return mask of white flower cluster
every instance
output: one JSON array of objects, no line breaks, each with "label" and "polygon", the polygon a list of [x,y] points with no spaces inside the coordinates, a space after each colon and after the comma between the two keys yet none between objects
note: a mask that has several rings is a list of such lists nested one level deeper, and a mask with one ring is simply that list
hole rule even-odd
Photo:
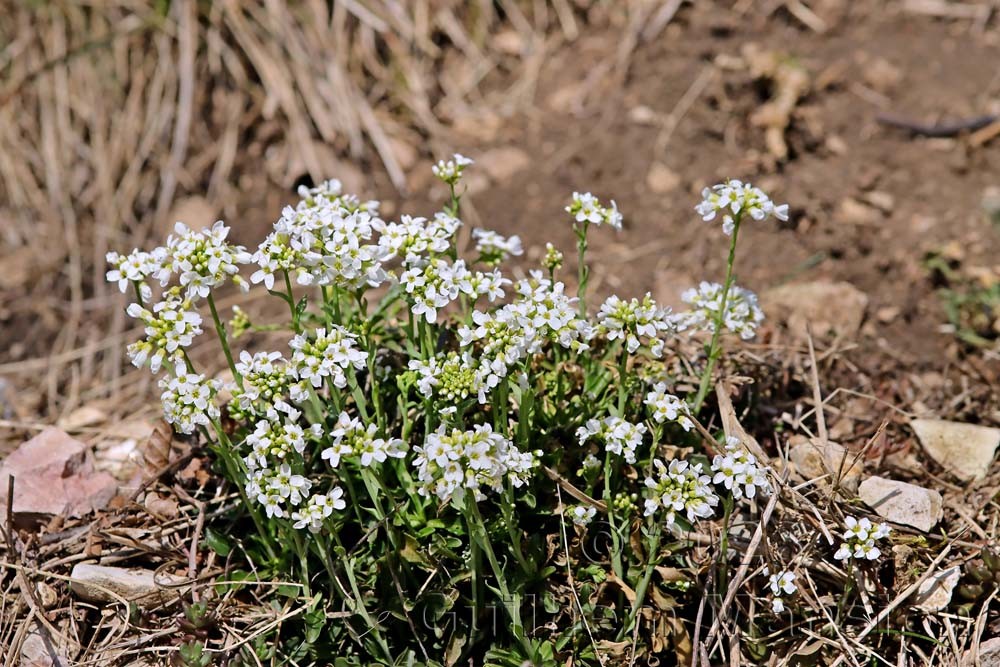
[{"label": "white flower cluster", "polygon": [[772,574],[765,567],[763,574],[769,578],[769,587],[772,593],[772,599],[771,606],[774,613],[781,613],[785,610],[784,597],[794,595],[798,589],[795,583],[796,576],[793,572],[785,570]]},{"label": "white flower cluster", "polygon": [[180,432],[184,434],[191,434],[200,426],[207,426],[221,415],[214,399],[221,386],[221,381],[214,379],[206,380],[204,375],[184,372],[180,372],[176,376],[159,380],[159,386],[164,390],[161,396],[164,418]]},{"label": "white flower cluster", "polygon": [[601,420],[595,419],[588,420],[585,425],[578,428],[576,435],[581,446],[596,438],[603,443],[606,451],[619,456],[623,456],[627,463],[634,464],[636,460],[636,450],[647,430],[645,425],[641,423],[634,424],[616,416],[608,416]]},{"label": "white flower cluster", "polygon": [[496,386],[508,373],[511,367],[529,355],[539,353],[547,340],[578,352],[584,352],[593,333],[588,321],[579,318],[575,307],[576,299],[565,295],[563,282],[554,283],[541,277],[540,273],[533,273],[532,278],[518,281],[517,288],[519,295],[517,300],[492,312],[472,311],[472,325],[461,325],[458,330],[461,346],[480,345],[480,370],[488,391]]},{"label": "white flower cluster", "polygon": [[230,229],[220,219],[209,230],[193,231],[182,222],[176,222],[173,235],[168,236],[165,255],[157,275],[162,285],[167,285],[172,275],[177,275],[181,286],[186,288],[186,294],[189,299],[204,298],[208,296],[212,288],[222,284],[231,278],[244,292],[250,287],[238,274],[240,265],[251,262],[251,255],[241,246],[235,246],[226,242]]},{"label": "white flower cluster", "polygon": [[333,440],[332,445],[322,451],[321,458],[328,461],[332,467],[337,468],[343,458],[350,458],[363,467],[370,467],[377,463],[383,463],[389,458],[404,458],[407,446],[399,439],[386,440],[377,437],[377,427],[374,423],[366,425],[357,418],[351,418],[347,412],[342,412],[330,436]]},{"label": "white flower cluster", "polygon": [[664,520],[667,526],[673,526],[678,513],[683,513],[689,522],[711,516],[719,500],[711,486],[711,478],[703,474],[701,464],[690,464],[686,461],[674,459],[667,466],[660,459],[654,459],[655,477],[646,477],[645,484],[648,490],[648,496],[645,501],[644,515],[649,516],[662,510],[666,512]]},{"label": "white flower cluster", "polygon": [[761,221],[772,215],[782,221],[788,220],[788,205],[775,205],[767,194],[755,186],[735,179],[702,190],[703,200],[694,208],[705,221],[713,221],[719,212],[723,212],[723,232],[731,236],[735,225],[735,217],[743,212],[748,213],[753,220]]},{"label": "white flower cluster", "polygon": [[434,175],[444,182],[452,186],[456,185],[461,178],[466,167],[475,163],[471,159],[457,153],[450,159],[446,160],[442,159],[431,168]]},{"label": "white flower cluster", "polygon": [[504,296],[503,286],[511,281],[503,277],[498,270],[487,273],[468,270],[463,259],[450,264],[442,259],[433,259],[407,269],[401,276],[400,281],[412,303],[411,310],[414,315],[423,315],[427,322],[437,322],[437,311],[457,299],[460,293],[469,296],[474,300],[484,295],[492,302]]},{"label": "white flower cluster", "polygon": [[334,510],[341,510],[346,508],[346,503],[343,499],[343,490],[336,485],[326,494],[315,494],[309,497],[305,506],[291,513],[294,529],[307,529],[312,533],[318,533],[322,528],[324,520],[330,516]]},{"label": "white flower cluster", "polygon": [[247,492],[249,496],[254,498],[265,508],[265,512],[268,517],[284,518],[289,515],[288,504],[295,508],[308,498],[312,483],[309,479],[300,474],[293,474],[291,466],[287,463],[282,463],[277,470],[271,469],[251,470],[251,475],[247,485]]},{"label": "white flower cluster", "polygon": [[425,496],[433,494],[443,501],[452,498],[461,503],[467,489],[472,492],[477,501],[485,498],[484,487],[501,492],[505,477],[516,488],[524,484],[537,462],[534,454],[521,452],[505,436],[494,432],[489,424],[475,426],[472,431],[448,430],[443,426],[428,436],[423,447],[414,447],[416,455],[412,463],[417,469],[420,493]]},{"label": "white flower cluster", "polygon": [[448,405],[442,411],[455,411],[456,406],[472,396],[476,397],[481,405],[486,403],[487,385],[481,368],[468,351],[460,352],[450,352],[442,356],[434,356],[425,361],[417,359],[410,360],[408,366],[410,370],[416,371],[418,375],[417,384],[421,394],[428,397],[432,396],[439,402]]},{"label": "white flower cluster", "polygon": [[382,232],[387,225],[374,214],[378,204],[361,205],[355,198],[339,194],[339,187],[326,189],[325,194],[312,193],[295,207],[286,207],[270,235],[261,243],[253,257],[260,269],[251,276],[252,283],[263,282],[268,289],[273,289],[276,274],[295,273],[297,283],[304,285],[335,285],[353,290],[366,286],[377,287],[390,278],[383,265],[392,255],[382,243],[372,243],[375,232]]},{"label": "white flower cluster", "polygon": [[713,483],[717,485],[721,484],[730,491],[737,501],[744,497],[751,499],[755,497],[758,489],[765,495],[770,495],[771,487],[766,474],[766,469],[759,466],[755,457],[744,448],[738,438],[726,437],[725,453],[714,456],[711,469],[714,473]]},{"label": "white flower cluster", "polygon": [[245,442],[252,450],[244,459],[250,470],[265,469],[271,467],[271,458],[283,462],[293,452],[301,455],[305,450],[308,437],[318,438],[323,435],[322,424],[314,424],[306,430],[296,423],[299,413],[285,404],[286,411],[292,413],[283,418],[276,410],[271,410],[267,418],[258,421],[253,432],[248,435]]},{"label": "white flower cluster", "polygon": [[607,225],[617,230],[622,230],[622,216],[617,207],[616,203],[613,199],[609,207],[603,206],[599,200],[589,192],[583,193],[573,192],[571,203],[564,209],[573,216],[576,222],[586,225],[592,224],[600,226]]},{"label": "white flower cluster", "polygon": [[665,382],[659,382],[652,387],[652,391],[648,392],[644,401],[645,405],[651,409],[653,420],[661,424],[669,421],[676,422],[687,432],[694,428],[694,423],[690,417],[688,406],[679,398],[675,395],[667,393],[667,386]]},{"label": "white flower cluster", "polygon": [[194,337],[201,334],[202,317],[194,310],[190,299],[181,297],[179,290],[173,288],[166,293],[163,300],[154,304],[151,311],[133,302],[126,311],[131,317],[142,320],[146,339],[130,344],[126,350],[134,366],[141,368],[148,360],[153,373],[158,373],[164,361],[169,361],[175,365],[181,365],[185,363],[183,356],[184,350],[192,344]]},{"label": "white flower cluster", "polygon": [[400,222],[386,224],[379,241],[380,245],[389,257],[399,257],[405,266],[411,266],[425,262],[427,257],[446,253],[450,249],[454,237],[461,224],[460,220],[439,211],[431,221],[421,217],[401,216]]},{"label": "white flower cluster", "polygon": [[477,228],[472,230],[472,237],[475,242],[475,250],[479,254],[480,260],[488,264],[497,264],[513,256],[519,256],[523,254],[522,242],[519,236],[505,237],[492,230]]},{"label": "white flower cluster", "polygon": [[[701,330],[714,333],[716,319],[722,304],[723,288],[721,284],[702,281],[698,288],[687,289],[682,295],[682,300],[691,306],[690,310],[675,316],[674,320],[679,330]],[[723,321],[725,328],[745,340],[753,339],[757,329],[764,319],[764,314],[759,306],[757,296],[749,290],[733,285],[728,293]]]},{"label": "white flower cluster", "polygon": [[353,368],[359,370],[365,367],[368,354],[355,348],[356,336],[337,324],[328,328],[318,328],[311,337],[302,333],[294,337],[289,344],[293,351],[291,362],[297,378],[309,381],[314,388],[320,388],[323,384],[324,378],[329,378],[335,387],[344,388],[347,384],[346,370]]},{"label": "white flower cluster", "polygon": [[105,274],[108,282],[116,283],[122,293],[126,292],[130,284],[138,285],[140,296],[145,302],[152,298],[152,291],[147,281],[157,275],[162,268],[163,262],[166,256],[166,249],[158,248],[153,252],[147,252],[135,249],[127,255],[121,255],[116,252],[108,252],[105,259],[112,268]]},{"label": "white flower cluster", "polygon": [[648,292],[641,301],[634,298],[627,302],[614,295],[610,296],[602,305],[597,316],[598,321],[597,332],[603,334],[610,340],[622,340],[629,353],[633,354],[641,347],[646,346],[653,356],[660,358],[665,342],[662,336],[672,333],[675,329],[670,314],[670,310],[659,307]]},{"label": "white flower cluster", "polygon": [[891,531],[887,523],[881,523],[876,526],[867,518],[858,519],[848,515],[844,520],[846,529],[842,535],[844,541],[834,555],[834,559],[846,561],[852,558],[858,559],[875,560],[881,555],[880,549],[876,546],[876,542],[889,536]]},{"label": "white flower cluster", "polygon": [[301,398],[304,389],[298,381],[294,369],[282,356],[279,351],[250,353],[244,349],[240,354],[236,367],[243,380],[242,388],[234,382],[229,388],[240,408],[254,415],[265,415],[276,401],[281,400],[290,393],[295,397]]},{"label": "white flower cluster", "polygon": [[575,525],[580,526],[586,526],[590,524],[595,517],[597,511],[595,507],[588,505],[577,505],[570,508],[567,513]]}]

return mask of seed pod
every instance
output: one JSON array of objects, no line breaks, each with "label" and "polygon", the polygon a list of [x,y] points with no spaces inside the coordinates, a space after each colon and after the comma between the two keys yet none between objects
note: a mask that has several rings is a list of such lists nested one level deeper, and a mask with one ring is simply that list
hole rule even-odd
[{"label": "seed pod", "polygon": [[1000,555],[999,555],[991,549],[983,549],[981,553],[982,560],[987,568],[994,573],[1000,573]]}]

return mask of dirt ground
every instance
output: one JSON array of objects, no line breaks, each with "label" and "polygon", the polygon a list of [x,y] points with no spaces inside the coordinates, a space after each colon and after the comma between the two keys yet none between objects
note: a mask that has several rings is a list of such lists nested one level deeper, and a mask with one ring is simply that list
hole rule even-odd
[{"label": "dirt ground", "polygon": [[[790,223],[747,225],[741,244],[737,282],[761,294],[781,284],[819,280],[847,281],[870,297],[865,323],[849,355],[854,386],[911,409],[918,398],[901,385],[928,374],[983,385],[976,403],[954,403],[947,382],[918,410],[994,423],[996,353],[968,351],[942,325],[947,321],[924,260],[927,253],[948,245],[970,265],[994,265],[1000,238],[981,208],[985,191],[999,182],[1000,138],[974,146],[967,133],[945,138],[925,137],[877,122],[876,115],[886,111],[926,124],[1000,113],[1000,34],[988,14],[965,15],[912,3],[819,3],[797,16],[779,3],[745,3],[723,8],[711,3],[683,4],[665,26],[656,25],[657,11],[646,12],[647,26],[628,25],[623,17],[578,20],[579,35],[527,38],[510,28],[494,36],[501,52],[518,53],[523,67],[495,67],[480,80],[473,103],[441,99],[435,109],[443,122],[424,142],[414,130],[391,147],[406,173],[407,193],[400,193],[370,156],[344,174],[346,181],[384,198],[386,217],[433,212],[430,158],[455,150],[477,159],[464,212],[468,222],[523,237],[529,264],[548,240],[573,255],[573,235],[562,208],[572,190],[588,190],[617,201],[627,220],[621,235],[602,234],[591,243],[596,292],[638,296],[645,291],[674,304],[681,290],[701,279],[722,280],[725,237],[692,212],[701,188],[730,176],[754,181],[792,209]],[[51,420],[95,396],[105,400],[120,394],[85,391],[91,370],[71,352],[124,329],[115,294],[93,298],[84,280],[85,342],[47,363],[68,305],[64,267],[40,262],[27,271],[31,284],[53,286],[46,297],[56,314],[45,313],[17,280],[4,282],[0,366],[7,390],[6,418],[18,423]],[[266,170],[245,172],[236,186],[245,196],[233,220],[232,206],[209,201],[208,211],[226,213],[239,241],[254,245],[293,195]],[[790,74],[799,82],[782,136],[788,155],[776,155],[760,119],[761,108],[784,93],[779,79]],[[156,240],[164,226],[150,216],[140,218],[131,236]],[[124,382],[132,397],[148,395],[150,383],[139,380]],[[177,195],[204,195],[203,184],[181,182]],[[461,74],[461,59],[445,59],[441,77]],[[269,158],[237,151],[237,164]],[[67,384],[73,384],[75,401],[66,403]],[[753,67],[773,68],[764,77]],[[48,378],[40,392],[39,372]],[[15,211],[22,221],[31,211]]]}]

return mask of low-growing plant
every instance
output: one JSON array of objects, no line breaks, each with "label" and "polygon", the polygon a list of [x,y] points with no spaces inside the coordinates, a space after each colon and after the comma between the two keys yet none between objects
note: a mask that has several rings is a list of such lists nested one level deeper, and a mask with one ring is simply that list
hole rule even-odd
[{"label": "low-growing plant", "polygon": [[[222,474],[239,492],[254,531],[226,536],[210,531],[214,543],[240,542],[258,576],[293,577],[301,585],[289,594],[302,602],[301,635],[287,656],[346,664],[566,664],[605,664],[663,652],[683,653],[687,631],[679,615],[709,592],[727,593],[730,520],[778,490],[768,468],[738,437],[713,436],[701,424],[726,333],[752,339],[763,317],[754,294],[733,284],[740,226],[772,216],[785,220],[788,211],[752,185],[732,180],[705,190],[696,211],[706,222],[719,218],[730,241],[724,283],[703,282],[682,296],[690,309],[674,313],[651,298],[608,298],[592,309],[588,287],[587,245],[622,229],[622,213],[588,193],[573,193],[566,210],[577,237],[576,292],[561,281],[564,255],[549,243],[540,267],[515,282],[499,269],[508,258],[523,254],[519,238],[476,228],[464,244],[459,216],[462,174],[473,162],[458,155],[433,169],[451,192],[444,209],[430,218],[403,216],[395,223],[379,218],[379,203],[343,193],[337,180],[300,190],[301,202],[287,208],[255,253],[230,243],[223,222],[198,232],[179,223],[164,247],[110,257],[108,278],[136,295],[127,312],[145,325],[145,337],[127,348],[133,363],[161,374],[163,414],[178,432],[196,437],[215,454]],[[266,290],[288,308],[286,322],[259,324],[240,308],[224,322],[214,296],[229,283]],[[215,329],[230,374],[223,380],[196,366],[187,352],[205,325]],[[764,569],[759,591],[777,615],[787,610],[796,592],[794,571]],[[836,558],[871,559],[887,529],[853,522]],[[690,552],[706,538],[698,522],[722,516],[722,532],[714,562],[696,562]],[[284,349],[235,349],[236,340],[257,344],[284,335]],[[197,663],[201,651],[190,647],[183,658]],[[207,325],[198,310],[205,303],[211,318]],[[690,355],[692,337],[706,344]]]}]

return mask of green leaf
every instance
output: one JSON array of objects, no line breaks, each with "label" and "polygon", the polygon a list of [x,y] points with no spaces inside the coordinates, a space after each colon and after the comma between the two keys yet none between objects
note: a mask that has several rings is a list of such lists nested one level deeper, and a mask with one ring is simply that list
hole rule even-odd
[{"label": "green leaf", "polygon": [[211,528],[206,529],[204,540],[207,546],[221,557],[227,557],[232,550],[232,545],[221,533]]}]

